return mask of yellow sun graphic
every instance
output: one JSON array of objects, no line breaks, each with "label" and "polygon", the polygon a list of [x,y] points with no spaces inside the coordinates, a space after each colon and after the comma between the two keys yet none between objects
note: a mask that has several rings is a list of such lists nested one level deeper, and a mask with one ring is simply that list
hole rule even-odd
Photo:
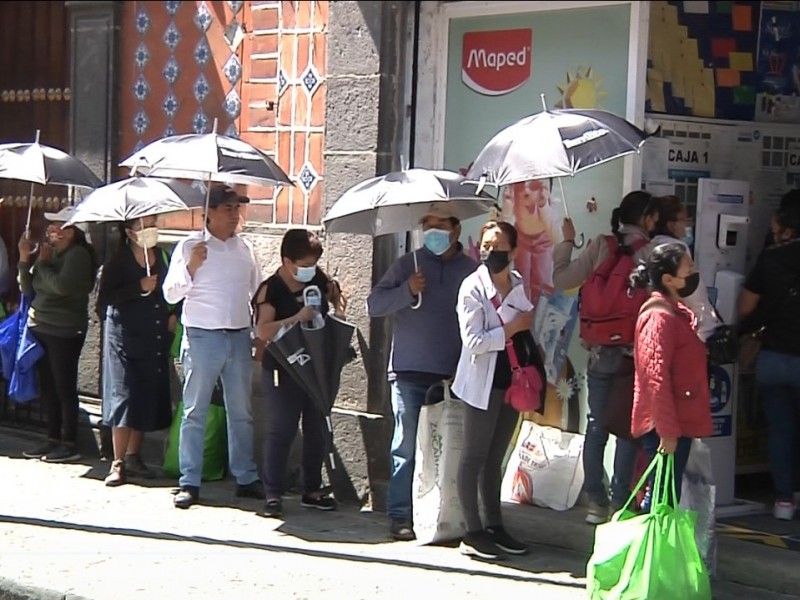
[{"label": "yellow sun graphic", "polygon": [[574,73],[567,72],[566,83],[557,86],[562,98],[556,103],[555,108],[599,108],[608,94],[602,88],[603,78],[595,75],[591,66],[585,69],[580,65]]}]

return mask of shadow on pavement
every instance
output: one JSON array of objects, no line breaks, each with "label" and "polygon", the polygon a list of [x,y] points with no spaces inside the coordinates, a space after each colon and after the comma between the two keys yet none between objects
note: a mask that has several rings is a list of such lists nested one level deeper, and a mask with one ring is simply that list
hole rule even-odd
[{"label": "shadow on pavement", "polygon": [[[130,528],[105,527],[54,520],[0,515],[0,523],[4,523],[82,532],[170,541],[187,542],[215,546],[272,552],[290,553],[295,555],[360,563],[380,564],[447,573],[467,575],[479,575],[487,577],[525,582],[542,583],[572,588],[584,588],[583,582],[559,581],[534,575],[516,575],[505,572],[494,572],[480,569],[481,564],[477,560],[474,564],[476,568],[468,568],[431,564],[409,560],[369,556],[353,553],[290,547],[232,540],[224,540],[201,536],[186,536],[163,532],[153,532]],[[537,560],[535,554],[528,557],[520,557],[519,564],[513,564],[509,560],[498,565],[524,569],[524,561],[531,560],[535,564]],[[561,568],[559,572],[570,571]],[[548,551],[541,547],[543,553]]]}]

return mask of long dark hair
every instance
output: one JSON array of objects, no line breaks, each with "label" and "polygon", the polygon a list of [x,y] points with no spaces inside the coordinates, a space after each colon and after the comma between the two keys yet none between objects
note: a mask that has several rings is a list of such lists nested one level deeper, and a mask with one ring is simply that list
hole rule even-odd
[{"label": "long dark hair", "polygon": [[664,285],[662,279],[665,274],[676,276],[682,260],[689,250],[682,244],[677,242],[670,242],[656,246],[646,261],[641,261],[631,274],[630,283],[634,288],[649,288],[669,296],[668,291]]},{"label": "long dark hair", "polygon": [[653,236],[658,235],[663,235],[675,238],[674,234],[668,229],[668,223],[678,221],[681,212],[685,210],[684,205],[678,197],[673,195],[668,195],[652,199],[657,207],[658,217],[656,226],[653,232]]},{"label": "long dark hair", "polygon": [[93,245],[89,243],[83,230],[75,226],[70,226],[73,230],[73,244],[81,247],[89,254],[91,267],[90,276],[91,280],[94,281],[100,266],[96,251]]},{"label": "long dark hair", "polygon": [[653,200],[652,194],[644,190],[638,190],[629,193],[623,198],[619,206],[613,209],[611,219],[611,228],[612,232],[616,237],[620,246],[624,246],[624,237],[619,231],[620,225],[637,225],[643,217],[650,216],[658,212],[658,206]]}]

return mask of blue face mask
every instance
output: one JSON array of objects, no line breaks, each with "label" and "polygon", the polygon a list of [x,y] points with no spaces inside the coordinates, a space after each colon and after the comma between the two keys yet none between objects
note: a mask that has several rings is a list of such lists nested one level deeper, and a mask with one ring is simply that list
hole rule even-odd
[{"label": "blue face mask", "polygon": [[316,273],[316,265],[312,266],[298,266],[297,271],[294,275],[295,280],[301,283],[307,283],[311,281],[314,277]]},{"label": "blue face mask", "polygon": [[446,252],[451,246],[450,235],[449,231],[432,228],[423,232],[424,245],[429,251],[438,256],[440,256]]},{"label": "blue face mask", "polygon": [[684,236],[683,241],[685,244],[691,248],[693,245],[694,240],[693,229],[692,227],[686,227]]}]

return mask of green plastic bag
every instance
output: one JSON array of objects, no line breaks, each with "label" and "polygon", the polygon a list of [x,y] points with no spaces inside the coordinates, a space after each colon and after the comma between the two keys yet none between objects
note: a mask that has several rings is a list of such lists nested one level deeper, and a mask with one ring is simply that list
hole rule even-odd
[{"label": "green plastic bag", "polygon": [[[204,444],[204,454],[202,476],[202,481],[214,481],[223,479],[226,475],[227,461],[227,429],[225,408],[220,399],[213,398],[207,415]],[[176,478],[180,476],[178,451],[180,436],[180,428],[183,412],[183,402],[179,401],[171,426],[163,464],[163,471],[166,476]]]},{"label": "green plastic bag", "polygon": [[[675,499],[674,456],[658,454],[651,463],[624,508],[615,514],[609,523],[598,526],[596,530],[594,550],[587,566],[587,589],[592,600],[710,600],[712,596],[709,576],[696,544],[695,533],[696,513],[670,506],[668,490],[672,491],[671,497]],[[650,513],[639,515],[630,512],[628,508],[655,468],[656,474]]]}]

